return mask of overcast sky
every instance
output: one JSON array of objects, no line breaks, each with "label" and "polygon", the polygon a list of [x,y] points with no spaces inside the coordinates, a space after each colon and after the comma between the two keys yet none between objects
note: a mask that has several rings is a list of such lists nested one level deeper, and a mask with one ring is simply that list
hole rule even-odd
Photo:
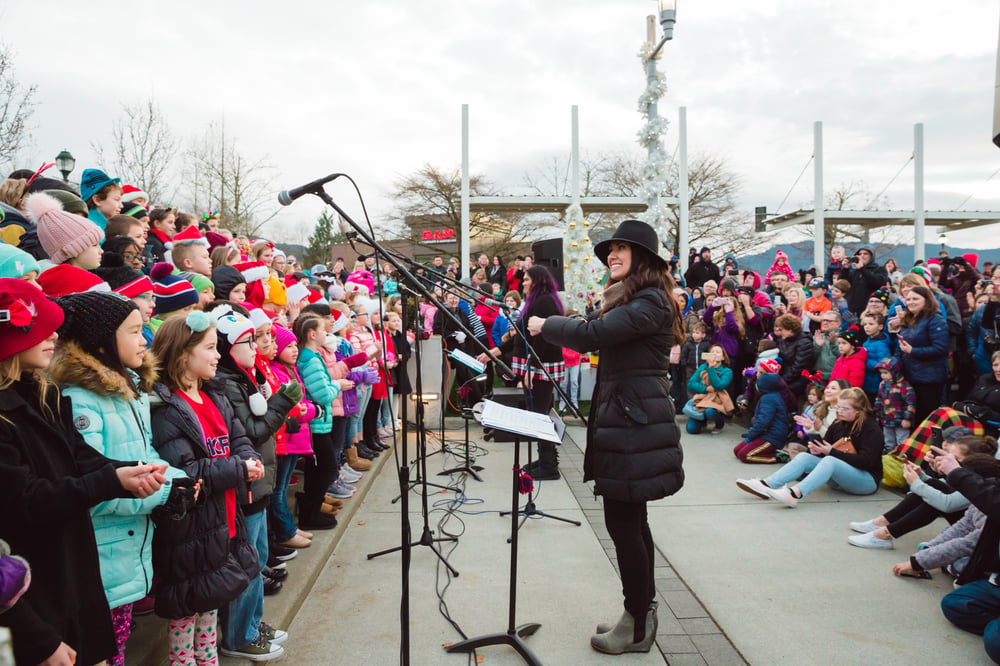
[{"label": "overcast sky", "polygon": [[[177,133],[187,138],[222,117],[247,157],[267,156],[279,169],[276,192],[337,170],[357,179],[374,218],[386,216],[393,181],[424,163],[458,168],[461,158],[461,104],[470,103],[472,168],[511,192],[548,157],[569,155],[571,105],[579,104],[581,144],[585,155],[632,148],[643,119],[636,106],[646,80],[637,54],[645,35],[645,16],[657,10],[653,0],[389,0],[305,2],[215,1],[132,2],[109,5],[51,0],[41,15],[37,3],[3,3],[1,41],[15,51],[18,79],[38,86],[33,149],[27,156],[31,168],[67,147],[79,160],[76,174],[94,163],[91,141],[106,141],[121,105],[155,97]],[[812,122],[824,121],[826,190],[856,179],[865,182],[873,194],[883,189],[912,154],[914,122],[925,123],[926,208],[951,210],[972,194],[964,209],[1000,209],[1000,175],[986,182],[1000,166],[1000,151],[991,144],[998,20],[996,0],[757,0],[679,0],[676,30],[661,62],[670,86],[660,112],[675,120],[678,106],[688,107],[689,151],[720,154],[744,182],[742,201],[750,215],[755,204],[775,210],[812,154]],[[304,198],[275,218],[282,228],[311,225],[322,205]],[[885,192],[892,208],[912,208],[912,162]],[[812,204],[812,170],[804,175],[780,212]],[[338,182],[328,190],[352,214],[361,211],[347,184]],[[995,237],[1000,227],[950,236],[957,243]],[[676,123],[664,137],[669,152],[677,143]]]}]

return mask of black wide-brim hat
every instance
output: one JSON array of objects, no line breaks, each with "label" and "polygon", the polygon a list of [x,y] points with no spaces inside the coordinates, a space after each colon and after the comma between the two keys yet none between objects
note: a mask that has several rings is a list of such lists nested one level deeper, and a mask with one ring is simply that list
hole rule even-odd
[{"label": "black wide-brim hat", "polygon": [[639,220],[630,219],[622,222],[611,237],[597,244],[594,248],[595,255],[607,266],[611,243],[615,241],[622,241],[644,250],[652,256],[661,267],[667,267],[667,261],[660,256],[659,252],[660,244],[655,230],[648,224]]}]

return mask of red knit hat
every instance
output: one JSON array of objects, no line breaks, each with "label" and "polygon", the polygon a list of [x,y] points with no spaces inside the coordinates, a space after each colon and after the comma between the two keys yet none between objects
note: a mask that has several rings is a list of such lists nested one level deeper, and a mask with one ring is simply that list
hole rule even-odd
[{"label": "red knit hat", "polygon": [[110,286],[98,276],[81,268],[67,264],[59,264],[43,272],[37,279],[40,288],[51,298],[57,298],[68,294],[85,292],[93,290],[98,291],[111,291]]},{"label": "red knit hat", "polygon": [[780,373],[781,365],[779,361],[775,359],[764,359],[759,362],[759,368],[761,372],[768,373]]},{"label": "red knit hat", "polygon": [[967,253],[960,256],[964,259],[974,268],[978,270],[978,266],[979,256],[977,253]]},{"label": "red knit hat", "polygon": [[117,288],[114,291],[123,295],[129,298],[133,298],[140,295],[153,290],[153,283],[147,275],[142,276]]},{"label": "red knit hat", "polygon": [[19,279],[6,278],[0,280],[0,360],[5,360],[44,341],[63,324],[64,314],[61,308],[46,297],[45,293],[30,283]]}]

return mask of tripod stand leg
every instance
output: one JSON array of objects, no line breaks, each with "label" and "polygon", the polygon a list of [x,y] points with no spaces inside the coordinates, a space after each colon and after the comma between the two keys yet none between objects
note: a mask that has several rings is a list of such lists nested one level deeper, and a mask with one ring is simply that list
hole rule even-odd
[{"label": "tripod stand leg", "polygon": [[459,642],[445,648],[446,652],[453,653],[457,652],[470,653],[479,648],[492,645],[508,645],[521,655],[526,664],[533,666],[543,666],[541,662],[521,639],[520,630],[526,627],[534,627],[534,629],[523,635],[530,635],[535,632],[540,625],[524,625],[513,633],[500,633],[484,635]]}]

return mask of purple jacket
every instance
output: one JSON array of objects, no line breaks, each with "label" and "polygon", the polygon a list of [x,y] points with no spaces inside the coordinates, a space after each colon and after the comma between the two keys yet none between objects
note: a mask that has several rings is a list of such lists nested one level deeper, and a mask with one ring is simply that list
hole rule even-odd
[{"label": "purple jacket", "polygon": [[739,329],[733,312],[724,312],[725,324],[723,328],[715,328],[713,324],[713,316],[718,308],[714,304],[707,308],[703,316],[704,323],[712,330],[711,341],[713,345],[717,344],[723,347],[731,359],[736,359],[740,350],[740,346]]}]

